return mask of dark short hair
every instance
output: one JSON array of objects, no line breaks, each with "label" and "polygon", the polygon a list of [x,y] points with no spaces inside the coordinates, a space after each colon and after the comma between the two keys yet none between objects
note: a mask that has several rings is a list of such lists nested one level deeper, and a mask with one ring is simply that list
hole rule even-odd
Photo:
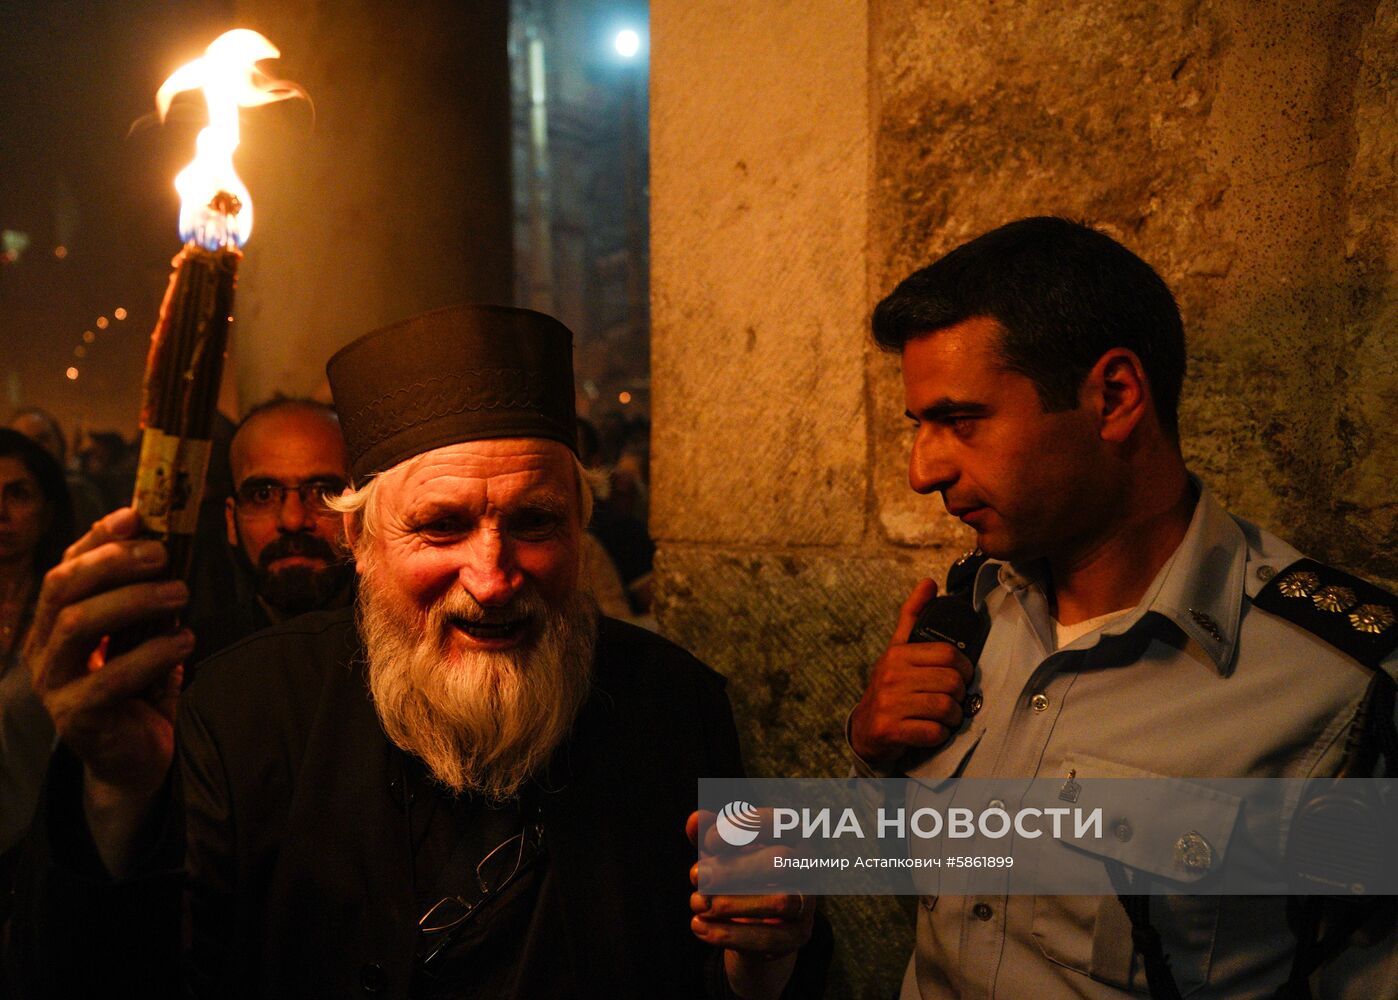
[{"label": "dark short hair", "polygon": [[997,349],[1006,367],[1032,380],[1046,412],[1074,409],[1083,379],[1105,351],[1119,347],[1133,351],[1143,363],[1159,420],[1169,434],[1177,434],[1179,398],[1186,366],[1183,327],[1176,301],[1162,279],[1147,263],[1110,237],[1084,224],[1056,217],[1034,217],[1011,222],[964,244],[903,280],[874,310],[872,322],[874,339],[884,350],[900,352],[909,340],[979,317],[993,318],[1002,330]]},{"label": "dark short hair", "polygon": [[55,458],[41,445],[19,432],[6,428],[0,428],[0,458],[13,458],[19,461],[36,480],[50,516],[48,527],[40,538],[33,557],[33,569],[41,575],[61,561],[65,549],[76,537],[73,509],[63,470]]},{"label": "dark short hair", "polygon": [[333,406],[308,397],[289,396],[278,393],[252,407],[244,413],[233,429],[233,437],[248,423],[258,416],[284,409],[297,409],[315,412],[338,422],[338,414]]}]

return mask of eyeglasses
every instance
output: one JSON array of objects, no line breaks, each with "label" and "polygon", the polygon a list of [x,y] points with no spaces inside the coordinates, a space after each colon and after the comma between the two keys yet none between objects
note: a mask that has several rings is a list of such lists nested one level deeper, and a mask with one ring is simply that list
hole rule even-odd
[{"label": "eyeglasses", "polygon": [[542,821],[532,820],[520,831],[493,848],[475,868],[475,886],[468,890],[469,894],[444,897],[427,910],[419,920],[419,929],[424,941],[418,962],[421,969],[432,972],[432,964],[457,938],[488,900],[499,894],[532,866],[542,853],[543,830]]},{"label": "eyeglasses", "polygon": [[251,479],[239,486],[235,495],[235,504],[252,514],[263,514],[280,512],[288,492],[294,491],[303,506],[318,513],[329,511],[327,499],[339,496],[346,486],[346,481],[335,478],[311,479],[299,484],[286,484],[270,479]]}]

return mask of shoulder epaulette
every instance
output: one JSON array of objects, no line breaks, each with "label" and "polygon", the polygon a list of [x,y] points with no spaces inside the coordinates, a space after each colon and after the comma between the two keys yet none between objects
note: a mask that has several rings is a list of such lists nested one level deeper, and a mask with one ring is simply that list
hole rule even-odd
[{"label": "shoulder epaulette", "polygon": [[956,560],[949,569],[946,581],[945,595],[970,598],[979,568],[990,558],[977,549],[965,553]]},{"label": "shoulder epaulette", "polygon": [[1255,606],[1295,624],[1312,633],[1371,669],[1378,669],[1385,658],[1398,647],[1398,597],[1364,580],[1309,559],[1300,559],[1275,574],[1254,599]]}]

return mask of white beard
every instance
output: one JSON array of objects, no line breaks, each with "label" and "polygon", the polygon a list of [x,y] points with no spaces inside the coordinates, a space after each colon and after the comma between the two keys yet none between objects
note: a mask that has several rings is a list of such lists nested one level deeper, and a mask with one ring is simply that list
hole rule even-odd
[{"label": "white beard", "polygon": [[[453,589],[425,613],[394,608],[363,564],[357,615],[368,658],[371,696],[383,729],[395,745],[421,759],[438,782],[458,793],[470,790],[497,802],[513,798],[526,781],[539,772],[567,735],[589,691],[597,624],[595,602],[578,591],[560,607],[550,608],[533,592],[521,593],[507,609],[485,609],[465,592]],[[451,618],[501,620],[528,617],[533,638],[525,645],[510,650],[457,652],[450,649]]]}]

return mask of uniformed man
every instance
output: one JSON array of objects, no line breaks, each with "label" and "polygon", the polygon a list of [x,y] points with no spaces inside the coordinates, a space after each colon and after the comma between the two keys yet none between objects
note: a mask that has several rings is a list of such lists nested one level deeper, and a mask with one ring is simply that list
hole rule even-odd
[{"label": "uniformed man", "polygon": [[[1298,778],[1336,773],[1357,711],[1379,671],[1395,671],[1395,599],[1377,588],[1306,559],[1289,545],[1226,511],[1181,456],[1176,411],[1186,364],[1182,324],[1172,294],[1152,268],[1112,239],[1083,225],[1056,218],[1030,218],[988,232],[905,279],[874,312],[873,333],[881,348],[901,354],[907,414],[916,429],[908,474],[914,491],[941,495],[947,511],[975,530],[980,551],[952,574],[991,626],[977,667],[948,643],[908,644],[913,621],[937,588],[922,580],[902,607],[892,642],[877,663],[849,725],[857,769],[870,776],[1054,778],[1065,782],[1097,777]],[[1288,920],[1288,899],[1209,896],[923,898],[902,997],[1102,998],[1150,992],[1155,996],[1264,997],[1289,982],[1290,995],[1398,996],[1398,970],[1391,924],[1376,916],[1323,963],[1311,948],[1298,960],[1297,940],[1316,930]],[[1141,870],[1208,869],[1224,846],[1191,827],[1172,840],[1171,857],[1151,858],[1125,822],[1114,831],[1115,852]],[[1196,794],[1189,782],[1173,782],[1179,805]],[[1219,814],[1207,826],[1227,831],[1236,817]]]}]

